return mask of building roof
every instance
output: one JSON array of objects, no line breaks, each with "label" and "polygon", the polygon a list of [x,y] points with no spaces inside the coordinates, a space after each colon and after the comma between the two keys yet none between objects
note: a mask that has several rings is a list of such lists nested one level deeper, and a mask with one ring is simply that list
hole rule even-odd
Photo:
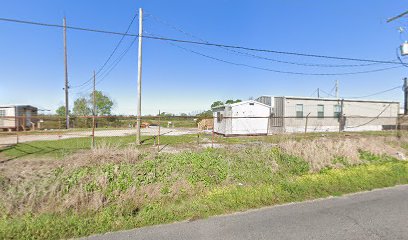
[{"label": "building roof", "polygon": [[363,99],[359,99],[335,98],[323,98],[309,97],[291,96],[279,96],[277,97],[282,97],[288,99],[292,99],[307,100],[326,101],[340,101],[342,100],[346,102],[367,102],[384,103],[399,103],[397,104],[401,103],[396,101],[378,100]]},{"label": "building roof", "polygon": [[221,110],[225,108],[227,106],[231,107],[238,106],[243,104],[252,103],[264,106],[269,108],[271,107],[267,105],[254,100],[245,100],[247,101],[243,101],[231,104],[225,104],[217,106],[212,108],[214,110],[216,109]]},{"label": "building roof", "polygon": [[21,107],[34,109],[38,109],[39,108],[29,105],[0,105],[0,108],[8,108]]}]

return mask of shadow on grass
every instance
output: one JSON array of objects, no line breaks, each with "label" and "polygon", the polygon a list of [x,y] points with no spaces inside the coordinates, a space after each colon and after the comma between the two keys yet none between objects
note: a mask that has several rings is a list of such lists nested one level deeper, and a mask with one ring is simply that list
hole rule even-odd
[{"label": "shadow on grass", "polygon": [[[36,154],[48,154],[56,151],[63,150],[65,149],[63,148],[56,148],[48,146],[46,147],[39,147],[24,143],[20,143],[20,144],[11,145],[0,149],[0,154],[9,151],[15,151],[18,153],[14,154],[16,156],[8,157],[10,158],[0,160],[0,164],[4,163],[21,158],[31,155]],[[31,149],[29,148],[34,149],[36,150],[32,151],[26,149]],[[6,154],[1,154],[4,155]]]}]

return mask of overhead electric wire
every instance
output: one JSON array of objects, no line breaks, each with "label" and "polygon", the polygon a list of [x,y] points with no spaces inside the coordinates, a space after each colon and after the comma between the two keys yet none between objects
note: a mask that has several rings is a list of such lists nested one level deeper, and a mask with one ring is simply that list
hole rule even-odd
[{"label": "overhead electric wire", "polygon": [[394,87],[390,89],[385,90],[371,94],[363,96],[353,97],[344,97],[346,98],[350,98],[354,99],[365,98],[374,96],[389,92],[394,90],[402,88],[402,86],[397,86],[395,87]]},{"label": "overhead electric wire", "polygon": [[[118,58],[116,58],[102,74],[102,78],[98,79],[95,85],[97,85],[101,83],[113,70],[114,69],[115,69],[124,57],[129,51],[134,44],[137,39],[138,38],[134,38],[127,48],[120,54]],[[93,87],[91,87],[83,91],[77,92],[78,93],[84,93],[89,91],[93,89]]]},{"label": "overhead electric wire", "polygon": [[[121,39],[119,41],[116,45],[115,47],[109,56],[104,63],[98,70],[95,75],[98,76],[99,74],[104,68],[110,60],[115,53],[119,47],[120,45],[123,41],[125,37],[125,35],[122,35]],[[126,30],[126,33],[128,33],[134,21],[138,15],[137,11],[136,13],[133,17]],[[93,78],[93,75],[90,79],[83,83],[77,86],[74,86],[70,88],[75,88],[84,86],[91,82]]]},{"label": "overhead electric wire", "polygon": [[[222,46],[223,49],[237,53],[241,55],[245,55],[251,57],[280,63],[296,65],[300,66],[317,67],[362,67],[382,64],[384,63],[379,63],[357,64],[327,64],[307,63],[303,63],[287,61],[280,60],[267,57],[246,52],[242,52],[227,48],[223,47]],[[152,14],[148,13],[146,15],[151,17],[158,22],[185,35],[190,37],[201,41],[205,43],[209,43],[209,41],[205,40],[200,37],[195,36],[195,35],[184,30]],[[391,60],[392,62],[397,63],[396,61]]]},{"label": "overhead electric wire", "polygon": [[327,92],[322,89],[319,90],[325,94],[327,94],[328,98],[330,96],[336,98],[336,96],[332,95],[332,94]]},{"label": "overhead electric wire", "polygon": [[365,123],[354,126],[346,127],[344,128],[355,128],[363,126],[368,124],[374,121],[380,117],[381,115],[382,114],[392,105],[390,104],[386,106],[378,115],[367,122]]},{"label": "overhead electric wire", "polygon": [[238,66],[242,66],[250,68],[255,69],[272,72],[285,74],[300,75],[321,76],[332,76],[351,75],[369,73],[383,71],[401,67],[402,66],[397,66],[385,68],[370,70],[353,72],[335,73],[308,73],[302,72],[286,71],[255,66],[247,64],[234,62],[207,55],[187,48],[171,43],[170,44],[184,50],[210,59],[229,64]]},{"label": "overhead electric wire", "polygon": [[[142,37],[149,39],[166,41],[182,43],[187,43],[191,44],[213,46],[222,47],[234,49],[239,49],[251,51],[271,53],[289,55],[308,57],[329,59],[342,60],[363,62],[378,63],[383,63],[390,64],[401,65],[401,63],[392,61],[379,60],[356,58],[342,57],[322,55],[303,53],[283,51],[255,48],[215,43],[194,41],[188,40],[176,39],[164,37],[159,37],[143,35]],[[104,30],[93,29],[80,27],[66,26],[67,29],[101,33],[118,35],[138,37],[138,34],[134,34],[117,32]],[[16,23],[36,25],[44,26],[49,27],[54,27],[63,28],[64,26],[62,25],[45,23],[29,21],[13,19],[5,18],[0,18],[0,21],[12,22]]]}]

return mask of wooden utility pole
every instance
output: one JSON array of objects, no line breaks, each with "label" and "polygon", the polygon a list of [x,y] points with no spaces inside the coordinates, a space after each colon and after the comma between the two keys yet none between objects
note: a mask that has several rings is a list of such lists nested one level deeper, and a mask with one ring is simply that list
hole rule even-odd
[{"label": "wooden utility pole", "polygon": [[95,122],[96,112],[96,74],[94,69],[93,74],[93,110],[92,127],[92,146],[94,149],[95,145],[95,126],[96,120]]},{"label": "wooden utility pole", "polygon": [[68,99],[69,93],[68,74],[67,51],[66,32],[66,18],[64,15],[63,22],[63,29],[64,47],[64,58],[65,76],[65,88],[64,86],[65,94],[65,109],[66,125],[66,129],[69,129],[69,102],[68,104],[69,97]]},{"label": "wooden utility pole", "polygon": [[140,131],[141,125],[141,93],[142,73],[142,43],[143,23],[143,11],[141,7],[139,10],[139,29],[138,42],[139,40],[138,47],[138,95],[137,116],[137,123],[136,140],[136,144],[139,145],[141,144],[140,139],[141,129]]}]

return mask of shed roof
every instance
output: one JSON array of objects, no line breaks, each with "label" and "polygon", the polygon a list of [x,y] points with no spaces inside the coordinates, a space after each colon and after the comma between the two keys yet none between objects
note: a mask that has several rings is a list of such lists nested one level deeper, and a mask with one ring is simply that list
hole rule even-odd
[{"label": "shed roof", "polygon": [[29,105],[0,105],[0,108],[9,108],[20,107],[33,109],[37,109],[39,108]]},{"label": "shed roof", "polygon": [[224,109],[227,105],[229,107],[233,107],[249,103],[253,103],[255,104],[264,106],[270,108],[270,106],[259,102],[254,100],[245,100],[247,101],[243,101],[231,104],[225,104],[211,108],[214,110],[220,110]]}]

